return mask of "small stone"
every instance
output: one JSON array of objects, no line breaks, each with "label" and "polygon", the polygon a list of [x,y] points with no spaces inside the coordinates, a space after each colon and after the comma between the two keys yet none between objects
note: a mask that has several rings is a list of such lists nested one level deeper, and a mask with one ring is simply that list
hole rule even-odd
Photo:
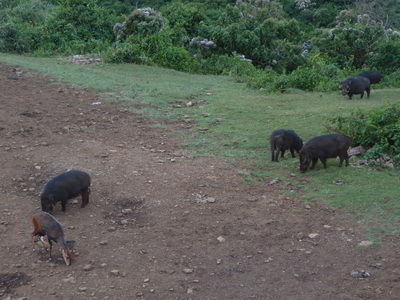
[{"label": "small stone", "polygon": [[310,238],[315,238],[320,235],[316,233],[312,233],[307,236]]},{"label": "small stone", "polygon": [[133,210],[131,209],[123,209],[122,212],[124,214],[129,214],[133,212]]},{"label": "small stone", "polygon": [[333,226],[328,225],[324,225],[323,226],[325,229],[329,229]]},{"label": "small stone", "polygon": [[86,292],[87,291],[87,287],[79,287],[78,290],[80,292]]},{"label": "small stone", "polygon": [[135,295],[138,297],[142,297],[143,295],[143,293],[141,292],[139,292]]},{"label": "small stone", "polygon": [[74,277],[71,276],[71,277],[64,279],[63,280],[64,282],[69,283],[75,284],[76,283],[76,279],[75,281]]},{"label": "small stone", "polygon": [[126,219],[122,220],[121,221],[121,225],[128,225],[129,223],[130,222]]},{"label": "small stone", "polygon": [[369,272],[363,270],[357,271],[358,270],[354,270],[350,272],[350,275],[355,278],[367,278],[371,276]]},{"label": "small stone", "polygon": [[94,269],[93,265],[89,264],[88,264],[84,266],[83,269],[85,271],[90,271]]},{"label": "small stone", "polygon": [[226,239],[224,237],[220,236],[217,238],[218,241],[222,243],[225,242]]},{"label": "small stone", "polygon": [[117,276],[121,275],[120,274],[119,270],[113,269],[115,270],[111,270],[110,273],[110,275]]},{"label": "small stone", "polygon": [[358,246],[363,247],[368,247],[373,245],[373,242],[371,241],[361,241],[358,245]]},{"label": "small stone", "polygon": [[148,278],[147,278],[142,281],[146,283],[150,281],[150,279]]},{"label": "small stone", "polygon": [[183,269],[183,271],[185,274],[189,274],[193,273],[193,269],[188,268],[184,268],[186,269]]},{"label": "small stone", "polygon": [[221,264],[222,259],[221,261],[221,259],[217,259],[216,264],[217,262],[217,265]]},{"label": "small stone", "polygon": [[214,203],[215,202],[215,198],[211,197],[207,197],[205,200],[209,203]]},{"label": "small stone", "polygon": [[306,210],[307,209],[311,209],[311,206],[309,205],[305,205]]},{"label": "small stone", "polygon": [[105,263],[101,263],[103,264],[99,265],[103,268],[107,266],[109,264]]},{"label": "small stone", "polygon": [[116,231],[116,228],[113,226],[112,226],[108,228],[108,231],[111,232]]},{"label": "small stone", "polygon": [[191,287],[190,286],[187,290],[188,295],[189,294],[193,293],[193,288]]},{"label": "small stone", "polygon": [[106,241],[102,241],[101,240],[100,245],[106,245],[109,243]]},{"label": "small stone", "polygon": [[72,204],[78,204],[80,202],[76,199],[72,201]]}]

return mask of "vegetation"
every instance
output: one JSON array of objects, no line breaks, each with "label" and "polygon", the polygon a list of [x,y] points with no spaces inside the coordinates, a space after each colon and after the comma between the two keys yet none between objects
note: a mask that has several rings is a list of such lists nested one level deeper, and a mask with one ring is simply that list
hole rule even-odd
[{"label": "vegetation", "polygon": [[400,62],[400,19],[396,13],[396,0],[347,1],[295,0],[199,0],[195,1],[181,0],[139,1],[135,2],[102,0],[3,0],[0,5],[0,51],[4,52],[44,56],[55,55],[94,54],[102,56],[106,62],[155,65],[191,73],[234,76],[247,83],[249,87],[271,91],[295,88],[311,91],[334,91],[339,80],[357,74],[360,68],[365,67],[383,72],[387,78],[382,85],[394,87],[400,85],[398,70]]}]

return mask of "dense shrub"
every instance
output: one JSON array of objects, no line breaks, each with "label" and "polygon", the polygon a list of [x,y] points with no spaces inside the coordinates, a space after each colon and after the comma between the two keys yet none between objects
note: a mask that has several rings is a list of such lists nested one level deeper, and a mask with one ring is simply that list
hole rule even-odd
[{"label": "dense shrub", "polygon": [[41,43],[39,51],[43,53],[53,54],[57,53],[70,54],[83,54],[103,50],[111,43],[114,38],[113,27],[113,18],[107,10],[98,6],[96,0],[62,0],[51,16],[47,18],[42,29]]},{"label": "dense shrub", "polygon": [[8,8],[3,8],[0,12],[0,52],[27,53],[35,51],[39,46],[40,41],[39,37],[41,30],[41,26],[45,20],[51,13],[53,6],[45,1],[35,0],[28,0],[13,6],[12,7],[10,2]]},{"label": "dense shrub", "polygon": [[373,154],[380,157],[383,153],[398,157],[400,154],[400,105],[396,104],[394,105],[386,106],[367,112],[358,111],[346,117],[338,116],[331,120],[332,126],[337,132],[342,133],[350,137],[354,145],[361,145],[367,148],[372,148],[368,155]]}]

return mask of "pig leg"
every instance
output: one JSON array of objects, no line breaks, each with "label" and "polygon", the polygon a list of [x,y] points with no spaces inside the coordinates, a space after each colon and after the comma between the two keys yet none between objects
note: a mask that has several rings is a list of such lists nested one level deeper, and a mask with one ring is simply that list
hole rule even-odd
[{"label": "pig leg", "polygon": [[275,149],[271,147],[272,157],[272,161],[275,161]]},{"label": "pig leg", "polygon": [[53,259],[52,258],[51,251],[52,253],[52,242],[49,238],[48,243],[49,241],[49,260]]},{"label": "pig leg", "polygon": [[294,150],[292,147],[290,150],[292,158],[294,158],[295,157]]},{"label": "pig leg", "polygon": [[65,200],[61,200],[62,210],[64,213],[66,210],[66,204],[68,200],[66,198]]},{"label": "pig leg", "polygon": [[83,208],[84,207],[88,204],[89,200],[89,188],[87,188],[83,190],[82,193],[82,203],[81,207]]},{"label": "pig leg", "polygon": [[310,170],[314,169],[315,166],[318,160],[318,158],[314,158],[312,161],[312,166],[311,164]]},{"label": "pig leg", "polygon": [[363,98],[364,94],[364,92],[362,92],[360,98],[361,100]]},{"label": "pig leg", "polygon": [[367,94],[368,99],[370,96],[370,88],[369,86],[366,90]]},{"label": "pig leg", "polygon": [[281,151],[281,160],[284,156],[284,154],[285,150],[283,148]]},{"label": "pig leg", "polygon": [[320,158],[320,159],[322,163],[324,168],[326,169],[327,167],[326,163],[327,159],[325,158]]}]

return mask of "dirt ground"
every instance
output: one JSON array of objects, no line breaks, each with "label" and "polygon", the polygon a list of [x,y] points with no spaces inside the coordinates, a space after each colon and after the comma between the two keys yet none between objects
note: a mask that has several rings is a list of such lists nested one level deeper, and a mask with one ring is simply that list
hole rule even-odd
[{"label": "dirt ground", "polygon": [[[0,158],[1,162],[0,185],[0,299],[282,299],[398,299],[400,292],[400,250],[396,239],[385,238],[379,247],[358,247],[365,236],[357,224],[340,212],[321,203],[306,205],[301,201],[301,195],[283,193],[281,183],[252,186],[244,183],[240,175],[241,169],[210,158],[193,158],[182,155],[183,145],[167,131],[157,128],[156,122],[128,112],[124,107],[108,103],[92,90],[55,84],[55,79],[0,63]],[[64,225],[67,240],[76,240],[72,266],[66,266],[56,244],[51,262],[41,243],[36,244],[36,252],[31,252],[30,235],[32,231],[31,215],[40,209],[39,196],[46,182],[52,177],[70,169],[78,169],[88,172],[92,178],[90,204],[80,209],[80,198],[70,200],[64,214],[59,203],[52,214]],[[355,278],[349,273],[363,270],[371,275],[365,278]]]}]

